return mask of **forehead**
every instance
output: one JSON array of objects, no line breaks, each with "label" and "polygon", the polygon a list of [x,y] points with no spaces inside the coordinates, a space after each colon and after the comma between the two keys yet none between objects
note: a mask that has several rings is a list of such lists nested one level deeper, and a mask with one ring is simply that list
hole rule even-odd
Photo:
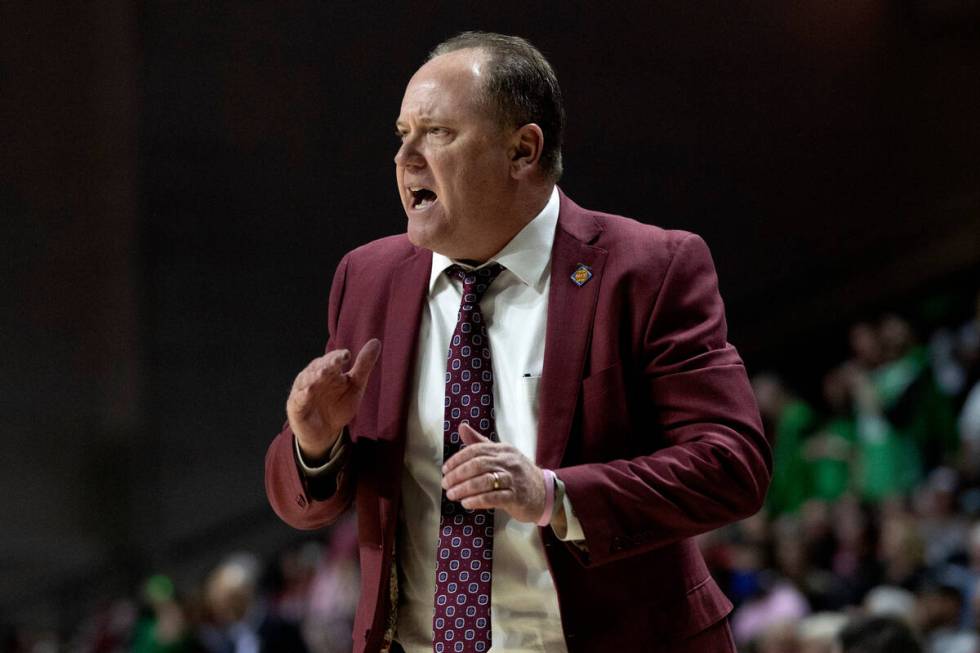
[{"label": "forehead", "polygon": [[475,116],[479,116],[485,113],[481,100],[487,57],[479,50],[465,49],[441,55],[427,62],[413,75],[408,84],[402,101],[400,119]]}]

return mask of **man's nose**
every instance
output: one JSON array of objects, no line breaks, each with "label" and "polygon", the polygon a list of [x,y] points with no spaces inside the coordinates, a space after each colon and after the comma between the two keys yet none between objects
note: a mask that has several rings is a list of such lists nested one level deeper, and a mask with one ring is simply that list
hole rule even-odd
[{"label": "man's nose", "polygon": [[425,166],[425,160],[421,153],[415,145],[413,140],[405,139],[397,151],[394,160],[396,166],[403,167],[412,167],[416,168]]}]

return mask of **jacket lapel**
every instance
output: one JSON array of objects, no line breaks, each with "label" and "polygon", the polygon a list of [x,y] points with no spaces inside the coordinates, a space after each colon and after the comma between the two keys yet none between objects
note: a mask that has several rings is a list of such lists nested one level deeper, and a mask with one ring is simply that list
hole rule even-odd
[{"label": "jacket lapel", "polygon": [[400,482],[406,440],[408,408],[414,372],[421,313],[426,297],[432,257],[428,250],[416,249],[416,253],[401,265],[390,283],[381,362],[381,378],[379,414],[378,444],[388,451],[380,457],[388,465],[380,471],[383,482],[379,482],[378,505],[382,541],[394,548],[393,534],[397,526],[397,498],[400,494]]},{"label": "jacket lapel", "polygon": [[407,424],[408,402],[411,392],[421,314],[427,292],[432,258],[429,250],[417,249],[415,254],[402,264],[391,280],[382,351],[381,370],[384,374],[381,378],[378,439],[390,441],[403,440]]},{"label": "jacket lapel", "polygon": [[[536,456],[537,464],[546,468],[556,468],[561,464],[578,403],[585,359],[591,334],[597,298],[607,251],[591,244],[598,236],[602,229],[593,217],[576,205],[562,193],[558,224],[553,247],[544,361],[539,400],[539,423]],[[592,277],[579,286],[572,277],[581,266],[586,266]]]}]

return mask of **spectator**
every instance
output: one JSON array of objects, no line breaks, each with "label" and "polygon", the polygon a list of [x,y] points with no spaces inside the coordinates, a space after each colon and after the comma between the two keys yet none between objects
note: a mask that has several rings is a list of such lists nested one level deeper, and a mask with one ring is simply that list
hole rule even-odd
[{"label": "spectator", "polygon": [[858,618],[844,627],[839,636],[840,653],[923,653],[922,647],[909,626],[901,620],[894,617],[879,616]]},{"label": "spectator", "polygon": [[959,625],[963,604],[963,598],[959,589],[948,585],[934,584],[925,587],[919,594],[916,622],[926,641],[926,650],[930,653],[976,653],[980,640],[975,633],[960,629]]},{"label": "spectator", "polygon": [[767,501],[768,510],[774,515],[797,512],[810,493],[809,471],[804,456],[805,441],[816,425],[816,416],[809,406],[790,392],[778,377],[768,374],[754,376],[752,382],[765,428],[774,434],[774,468]]},{"label": "spectator", "polygon": [[886,585],[881,585],[872,589],[866,596],[863,605],[865,613],[870,616],[888,616],[898,618],[911,624],[915,617],[916,603],[916,595],[908,589]]},{"label": "spectator", "polygon": [[306,653],[307,649],[296,627],[268,612],[264,599],[256,596],[259,562],[254,556],[246,554],[236,554],[220,564],[209,576],[205,585],[204,596],[206,609],[209,619],[201,628],[200,639],[208,653]]},{"label": "spectator", "polygon": [[870,322],[862,321],[850,326],[848,340],[852,353],[851,365],[867,372],[871,371],[878,367],[883,361],[882,347],[877,329]]},{"label": "spectator", "polygon": [[842,368],[836,368],[825,375],[823,383],[823,395],[829,414],[816,434],[811,437],[804,447],[804,456],[810,467],[809,475],[811,479],[811,496],[826,501],[834,501],[852,488],[852,471],[857,435],[846,371]]},{"label": "spectator", "polygon": [[147,607],[146,614],[140,618],[136,625],[131,649],[132,653],[191,653],[200,650],[192,632],[183,608],[177,600],[174,584],[167,576],[157,575],[151,577],[144,583],[143,598]]},{"label": "spectator", "polygon": [[834,653],[838,636],[847,622],[846,615],[835,612],[824,612],[811,615],[803,619],[799,626],[797,635],[799,643],[798,653]]},{"label": "spectator", "polygon": [[956,355],[965,371],[965,377],[966,387],[971,387],[980,382],[980,288],[976,294],[974,305],[974,314],[972,318],[959,327],[957,335]]},{"label": "spectator", "polygon": [[766,627],[752,642],[752,650],[758,653],[799,653],[801,645],[798,626],[795,620],[788,619],[776,622]]},{"label": "spectator", "polygon": [[977,291],[974,307],[974,313],[965,323],[955,328],[946,327],[938,329],[929,342],[929,354],[939,385],[947,395],[959,398],[980,380],[980,290]]},{"label": "spectator", "polygon": [[357,543],[356,522],[351,515],[336,523],[332,529],[328,547],[316,568],[308,597],[309,608],[303,626],[305,639],[313,653],[344,653],[351,650],[353,644],[351,635],[359,588],[359,567],[357,563]]},{"label": "spectator", "polygon": [[[786,624],[794,624],[809,613],[809,606],[803,594],[789,581],[771,572],[760,574],[759,581],[760,593],[755,597],[745,602],[732,619],[732,629],[737,644],[744,645],[754,641],[767,643],[765,647],[758,645],[757,650],[782,651],[787,639],[781,627]],[[796,651],[798,647],[786,649]]]},{"label": "spectator", "polygon": [[847,495],[834,505],[833,512],[834,533],[837,544],[830,569],[841,582],[840,602],[842,606],[857,604],[867,592],[878,583],[881,575],[880,564],[876,556],[877,548],[877,536],[869,510],[853,497]]},{"label": "spectator", "polygon": [[881,318],[880,337],[886,362],[872,373],[871,379],[885,417],[903,441],[913,446],[908,450],[921,461],[926,471],[944,463],[956,450],[956,435],[953,410],[949,399],[939,390],[929,365],[926,350],[915,343],[915,336],[908,322],[894,313]]},{"label": "spectator", "polygon": [[895,510],[881,518],[878,557],[881,563],[882,579],[890,585],[912,589],[919,585],[924,569],[924,544],[916,520],[912,514],[903,510]]},{"label": "spectator", "polygon": [[962,562],[953,561],[937,569],[937,575],[942,582],[958,589],[962,596],[963,607],[960,617],[960,625],[965,628],[973,629],[977,623],[975,605],[978,601],[976,593],[977,586],[980,582],[980,523],[976,523],[969,531],[965,541],[966,560]]},{"label": "spectator", "polygon": [[930,567],[939,567],[952,561],[954,557],[961,555],[966,551],[969,528],[967,520],[957,512],[957,492],[960,486],[958,472],[948,467],[940,467],[932,471],[928,476],[925,483],[916,489],[914,495],[915,519],[925,547],[924,555],[926,565]]},{"label": "spectator", "polygon": [[980,381],[968,393],[960,413],[957,424],[960,441],[964,451],[964,464],[966,473],[975,481],[980,480]]},{"label": "spectator", "polygon": [[904,494],[910,491],[921,476],[919,459],[914,443],[896,430],[887,418],[880,395],[869,374],[862,368],[851,365],[845,366],[842,370],[854,402],[857,449],[855,476],[855,485],[862,498],[872,501],[879,501]]}]

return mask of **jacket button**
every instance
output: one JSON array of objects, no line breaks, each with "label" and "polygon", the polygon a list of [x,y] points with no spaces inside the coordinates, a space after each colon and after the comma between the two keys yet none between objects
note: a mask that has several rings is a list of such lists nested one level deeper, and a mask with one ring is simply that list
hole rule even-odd
[{"label": "jacket button", "polygon": [[306,498],[302,495],[297,495],[296,502],[301,508],[305,508],[307,504],[307,502]]}]

